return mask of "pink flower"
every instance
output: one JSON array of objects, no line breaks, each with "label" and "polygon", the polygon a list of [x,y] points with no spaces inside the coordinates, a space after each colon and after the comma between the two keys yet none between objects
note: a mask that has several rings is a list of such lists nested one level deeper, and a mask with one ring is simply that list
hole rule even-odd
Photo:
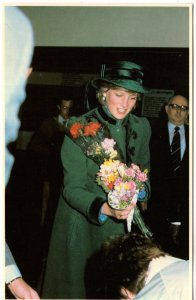
[{"label": "pink flower", "polygon": [[132,167],[134,171],[135,169],[135,172],[141,172],[139,166],[132,163],[131,165],[131,169]]},{"label": "pink flower", "polygon": [[137,180],[144,182],[147,180],[147,174],[143,172],[139,172],[136,176]]},{"label": "pink flower", "polygon": [[125,172],[127,176],[134,178],[135,176],[135,170],[131,167],[127,169],[126,168]]},{"label": "pink flower", "polygon": [[136,190],[136,183],[134,181],[130,181],[126,183],[128,184],[130,190],[135,192]]},{"label": "pink flower", "polygon": [[121,178],[117,178],[115,181],[114,185],[117,186],[119,185],[123,182]]},{"label": "pink flower", "polygon": [[101,144],[104,149],[104,150],[108,150],[112,148],[113,148],[116,143],[113,139],[111,139],[105,138]]}]

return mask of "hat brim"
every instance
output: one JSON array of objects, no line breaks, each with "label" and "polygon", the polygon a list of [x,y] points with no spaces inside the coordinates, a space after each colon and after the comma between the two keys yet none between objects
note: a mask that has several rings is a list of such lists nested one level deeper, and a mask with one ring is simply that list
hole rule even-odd
[{"label": "hat brim", "polygon": [[110,80],[103,78],[99,78],[92,81],[92,86],[96,88],[99,88],[104,82],[113,84],[114,85],[125,89],[139,93],[145,93],[149,91],[150,90],[145,87],[141,86],[140,83],[137,82],[132,80],[122,79]]}]

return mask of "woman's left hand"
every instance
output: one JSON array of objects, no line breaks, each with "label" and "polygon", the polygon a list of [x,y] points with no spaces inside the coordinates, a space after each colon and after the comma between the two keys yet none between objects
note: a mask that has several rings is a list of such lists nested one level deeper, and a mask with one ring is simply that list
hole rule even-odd
[{"label": "woman's left hand", "polygon": [[111,216],[117,219],[122,220],[126,220],[128,217],[131,211],[135,206],[135,204],[131,204],[125,209],[121,210],[115,209],[110,207],[107,202],[105,202],[102,208],[102,213],[108,216]]}]

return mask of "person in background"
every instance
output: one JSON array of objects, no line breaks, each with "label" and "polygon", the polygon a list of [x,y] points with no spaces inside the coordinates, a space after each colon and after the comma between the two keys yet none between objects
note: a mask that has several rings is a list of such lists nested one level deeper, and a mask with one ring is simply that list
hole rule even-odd
[{"label": "person in background", "polygon": [[70,115],[70,111],[73,105],[73,100],[69,96],[65,96],[65,98],[58,101],[57,108],[57,114],[54,115],[44,120],[41,125],[35,133],[32,138],[28,147],[28,149],[33,157],[34,157],[35,163],[37,162],[42,183],[42,207],[41,222],[43,225],[46,215],[47,210],[50,216],[51,213],[50,219],[54,215],[57,203],[57,199],[59,198],[60,187],[62,183],[62,167],[60,159],[60,151],[65,133],[66,124]]},{"label": "person in background", "polygon": [[[31,62],[33,52],[34,40],[32,27],[29,21],[23,13],[17,7],[5,7],[5,44],[4,48],[5,58],[5,71],[4,84],[5,106],[5,142],[6,146],[10,142],[16,139],[20,123],[18,117],[18,112],[21,104],[24,100],[26,95],[25,93],[25,89],[27,78],[30,73],[29,67]],[[6,265],[5,270],[5,281],[8,288],[15,298],[24,299],[40,299],[36,291],[27,284],[22,277],[22,275],[12,255],[8,245],[6,243],[5,248]],[[5,182],[7,185],[14,159],[12,155],[8,151],[7,146],[5,149]]]},{"label": "person in background", "polygon": [[[159,119],[156,125],[152,127],[152,132],[150,145],[151,157],[151,185],[152,191],[148,209],[149,219],[154,230],[155,235],[165,250],[169,251],[174,255],[186,259],[189,257],[189,127],[186,123],[189,112],[189,104],[187,98],[181,95],[175,95],[169,99],[169,100],[165,107],[166,116],[165,120]],[[178,139],[179,146],[173,153],[172,148],[172,141],[174,136],[175,128],[177,128],[179,140]],[[179,158],[175,155],[179,153]]]},{"label": "person in background", "polygon": [[41,256],[41,260],[43,264],[42,272],[44,268],[47,255],[49,242],[55,214],[63,178],[63,170],[60,155],[60,151],[63,141],[68,120],[72,113],[74,98],[71,94],[65,91],[64,97],[59,100],[56,107],[57,111],[53,116],[49,117],[43,121],[38,129],[33,136],[28,147],[29,154],[34,162],[34,167],[39,178],[40,193],[41,205],[41,224],[43,249]]},{"label": "person in background", "polygon": [[175,300],[192,299],[192,293],[190,279],[189,261],[174,257],[168,254],[161,249],[161,247],[152,240],[136,233],[129,233],[131,234],[119,235],[107,240],[103,245],[101,250],[102,258],[102,271],[105,287],[105,299],[135,299],[148,300],[150,299],[157,300],[161,299],[166,300],[170,299]]},{"label": "person in background", "polygon": [[[142,170],[149,168],[150,157],[149,153],[150,125],[146,118],[138,117],[132,113],[141,94],[147,90],[143,87],[143,71],[141,67],[133,62],[125,61],[119,61],[106,66],[101,78],[93,80],[92,84],[96,89],[98,99],[100,103],[96,108],[79,117],[69,119],[68,129],[62,145],[61,156],[64,172],[64,177],[63,186],[58,205],[52,232],[46,269],[43,286],[42,298],[57,299],[82,299],[93,298],[90,291],[87,286],[88,280],[85,275],[85,267],[88,259],[110,235],[126,232],[126,221],[133,207],[132,204],[123,210],[114,209],[108,204],[107,195],[100,186],[96,183],[96,175],[99,169],[100,163],[96,162],[96,151],[94,158],[89,157],[90,153],[85,152],[87,145],[82,148],[83,143],[83,139],[78,139],[78,143],[70,134],[70,130],[76,128],[80,127],[82,120],[88,125],[102,125],[104,129],[103,136],[107,137],[108,132],[118,146],[122,161],[129,166],[132,162],[140,166]],[[140,200],[146,201],[150,194],[149,185],[146,184]],[[89,142],[88,146],[92,146],[91,139]]]}]

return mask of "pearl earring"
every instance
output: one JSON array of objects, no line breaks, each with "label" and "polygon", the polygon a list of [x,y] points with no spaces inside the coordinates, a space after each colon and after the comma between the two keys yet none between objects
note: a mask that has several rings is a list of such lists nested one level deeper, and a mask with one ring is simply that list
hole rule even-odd
[{"label": "pearl earring", "polygon": [[102,104],[106,104],[106,95],[104,93],[101,97]]}]

